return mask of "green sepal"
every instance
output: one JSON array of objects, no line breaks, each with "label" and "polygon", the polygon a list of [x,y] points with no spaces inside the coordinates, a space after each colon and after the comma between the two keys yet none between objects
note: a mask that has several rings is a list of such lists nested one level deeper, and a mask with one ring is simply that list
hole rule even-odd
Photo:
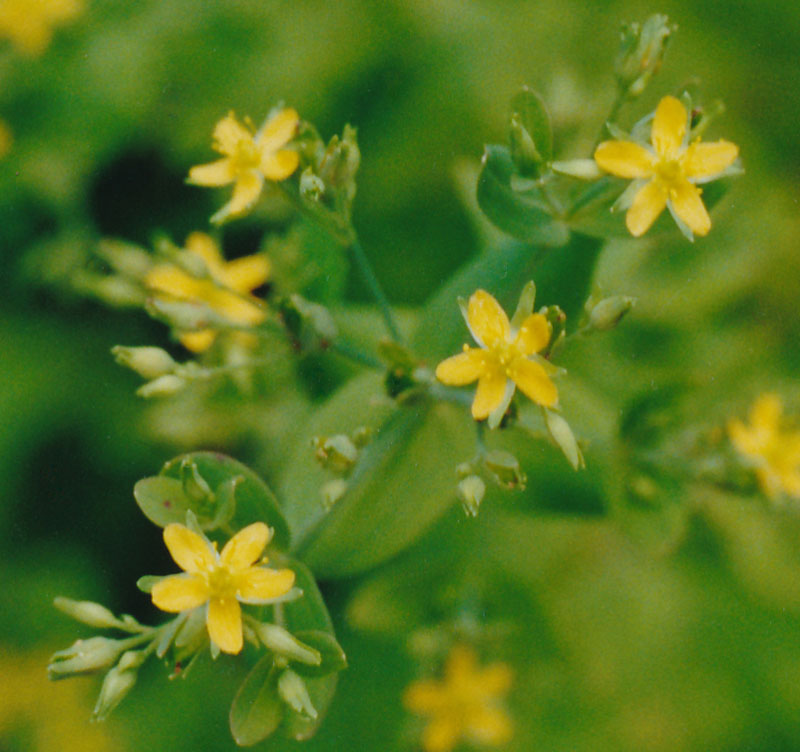
[{"label": "green sepal", "polygon": [[518,240],[550,246],[562,246],[568,241],[569,233],[565,225],[552,217],[546,201],[538,188],[534,186],[523,191],[514,190],[511,179],[518,174],[508,147],[488,144],[485,149],[477,186],[477,200],[481,209],[497,227]]},{"label": "green sepal", "polygon": [[232,736],[239,746],[250,746],[264,740],[277,730],[283,719],[286,708],[278,693],[277,682],[281,670],[275,666],[272,653],[261,658],[247,676],[237,692],[232,704],[229,715],[229,723]]},{"label": "green sepal", "polygon": [[155,584],[162,580],[167,576],[146,575],[139,578],[136,583],[137,588],[144,593],[150,594]]},{"label": "green sepal", "polygon": [[544,163],[551,162],[553,154],[553,141],[552,130],[549,116],[543,101],[537,93],[527,87],[523,87],[512,99],[511,108],[512,113],[518,115],[521,123],[530,136],[541,159]]}]

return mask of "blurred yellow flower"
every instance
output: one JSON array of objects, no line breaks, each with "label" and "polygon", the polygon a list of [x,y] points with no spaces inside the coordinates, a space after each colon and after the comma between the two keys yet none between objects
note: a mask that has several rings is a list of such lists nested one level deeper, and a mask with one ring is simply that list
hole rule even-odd
[{"label": "blurred yellow flower", "polygon": [[471,348],[465,344],[462,352],[443,361],[436,368],[436,377],[444,384],[459,386],[478,380],[478,386],[472,405],[472,415],[477,420],[484,419],[511,397],[516,386],[536,404],[548,407],[554,406],[558,398],[557,391],[547,372],[556,370],[545,359],[536,354],[549,343],[552,328],[543,314],[532,313],[526,317],[517,331],[513,330],[507,316],[495,298],[487,292],[479,289],[470,298],[467,309],[467,322],[472,335],[481,348]]},{"label": "blurred yellow flower", "polygon": [[100,724],[89,724],[84,721],[91,711],[91,705],[87,703],[85,688],[77,683],[60,683],[56,687],[41,668],[48,662],[48,653],[24,652],[17,646],[0,644],[0,750],[25,750],[29,752],[112,752],[122,752],[126,747],[118,735],[114,737]]},{"label": "blurred yellow flower", "polygon": [[478,666],[474,651],[466,645],[455,645],[446,662],[443,680],[417,680],[407,687],[403,697],[404,706],[411,712],[431,717],[422,734],[422,746],[426,752],[450,752],[462,739],[474,744],[497,746],[508,742],[512,735],[512,723],[508,714],[500,705],[501,698],[508,692],[512,681],[512,671],[505,663],[494,663],[482,668]]},{"label": "blurred yellow flower", "polygon": [[[226,262],[223,258],[215,241],[206,233],[196,232],[188,236],[185,245],[187,251],[202,259],[209,274],[208,278],[201,279],[194,277],[179,267],[171,263],[155,265],[145,276],[144,283],[148,289],[181,300],[205,303],[215,312],[237,325],[252,326],[259,324],[265,319],[265,313],[259,301],[248,293],[266,283],[270,273],[269,260],[261,253]],[[203,352],[213,344],[217,333],[209,328],[197,331],[183,332],[179,337],[182,344],[193,352]]]},{"label": "blurred yellow flower", "polygon": [[83,0],[0,0],[0,37],[8,38],[24,55],[39,56],[44,52],[52,39],[53,27],[71,20],[83,11]]},{"label": "blurred yellow flower", "polygon": [[299,155],[295,150],[283,148],[295,135],[299,121],[298,113],[294,109],[288,108],[275,113],[254,135],[246,126],[239,123],[232,112],[217,123],[214,132],[213,148],[224,156],[216,161],[191,168],[188,182],[198,185],[215,187],[235,183],[232,199],[212,217],[212,222],[221,222],[229,216],[242,213],[253,205],[260,195],[264,180],[281,181],[293,174],[299,165]]},{"label": "blurred yellow flower", "polygon": [[151,592],[153,603],[162,610],[173,613],[183,612],[207,604],[206,623],[210,638],[223,653],[239,654],[243,645],[242,617],[240,603],[266,604],[281,600],[293,587],[295,579],[294,571],[288,569],[276,570],[254,565],[261,555],[272,534],[271,528],[259,521],[239,531],[224,547],[220,554],[206,538],[179,524],[169,524],[164,530],[164,540],[174,561],[184,570],[184,574],[168,576],[156,583]]},{"label": "blurred yellow flower", "polygon": [[750,408],[750,425],[748,426],[738,419],[732,418],[728,424],[728,433],[734,446],[750,465],[754,467],[762,489],[769,497],[774,499],[783,493],[794,498],[800,498],[800,432],[784,430],[781,425],[782,405],[780,398],[774,394],[761,394]]},{"label": "blurred yellow flower", "polygon": [[693,234],[704,236],[710,230],[711,220],[701,198],[701,190],[697,185],[717,178],[735,162],[739,151],[735,144],[722,140],[715,143],[701,143],[699,138],[688,145],[688,114],[683,104],[675,97],[667,96],[660,101],[655,113],[651,129],[651,149],[630,141],[611,140],[599,144],[593,156],[599,167],[612,175],[644,182],[635,194],[626,216],[626,224],[632,235],[638,237],[645,233],[667,206],[678,222],[683,223]]}]

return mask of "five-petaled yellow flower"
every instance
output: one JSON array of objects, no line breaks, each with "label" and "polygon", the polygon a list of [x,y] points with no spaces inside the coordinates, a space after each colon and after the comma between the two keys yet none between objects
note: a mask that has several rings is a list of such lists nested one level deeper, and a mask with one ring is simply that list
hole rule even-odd
[{"label": "five-petaled yellow flower", "polygon": [[272,531],[265,523],[257,522],[239,531],[224,547],[220,553],[202,536],[182,525],[173,523],[164,528],[164,540],[173,559],[184,570],[184,574],[169,576],[154,584],[151,594],[153,602],[158,608],[171,613],[179,613],[207,604],[206,620],[209,637],[221,651],[233,654],[239,653],[243,645],[242,619],[240,602],[261,605],[279,601],[291,591],[295,578],[294,572],[288,569],[276,570],[255,565],[270,538]]},{"label": "five-petaled yellow flower", "polygon": [[[157,264],[145,275],[144,284],[148,289],[181,300],[205,303],[214,311],[235,324],[246,326],[255,326],[265,320],[265,313],[259,301],[248,293],[266,283],[270,272],[269,260],[261,253],[226,262],[222,257],[215,241],[206,233],[196,232],[189,235],[186,241],[186,250],[202,259],[208,272],[208,278],[196,278],[174,264]],[[209,328],[197,331],[183,332],[179,337],[182,344],[193,352],[202,352],[208,349],[215,340],[216,333]]]},{"label": "five-petaled yellow flower", "polygon": [[728,433],[734,446],[754,468],[763,491],[773,499],[782,493],[795,498],[800,498],[800,432],[783,429],[781,424],[782,406],[780,398],[773,394],[763,394],[757,398],[750,410],[750,425],[748,426],[738,419],[731,419],[728,424]]},{"label": "five-petaled yellow flower", "polygon": [[513,330],[507,316],[495,298],[487,292],[479,289],[469,299],[467,310],[467,322],[472,335],[481,348],[471,348],[465,344],[462,352],[439,363],[435,373],[438,380],[449,385],[460,386],[478,380],[478,386],[472,405],[472,415],[477,420],[484,419],[511,397],[516,386],[536,404],[552,408],[558,400],[557,391],[547,372],[556,370],[543,358],[536,354],[549,343],[551,335],[551,327],[545,316],[539,313],[532,313],[525,318],[517,331]]},{"label": "five-petaled yellow flower", "polygon": [[414,713],[431,717],[422,734],[422,745],[426,752],[450,752],[462,739],[474,744],[497,746],[508,742],[512,735],[512,724],[507,712],[500,706],[500,700],[510,689],[513,674],[505,663],[494,663],[482,668],[478,667],[474,651],[466,645],[456,645],[449,655],[442,680],[420,680],[413,683],[406,689],[403,699],[405,707]]},{"label": "five-petaled yellow flower", "polygon": [[683,104],[675,97],[666,96],[660,102],[655,112],[651,130],[651,148],[633,142],[616,140],[603,142],[596,149],[594,157],[599,167],[615,176],[643,181],[627,212],[626,223],[632,235],[638,237],[645,233],[666,207],[694,234],[704,237],[711,228],[711,220],[701,198],[701,190],[697,185],[715,179],[735,162],[739,150],[735,144],[723,140],[713,143],[701,143],[698,139],[688,144],[688,114]]},{"label": "five-petaled yellow flower", "polygon": [[233,195],[230,201],[212,217],[212,222],[221,222],[229,216],[242,213],[253,205],[260,195],[264,180],[281,181],[293,174],[299,165],[299,154],[295,150],[284,148],[295,135],[299,121],[298,113],[294,109],[288,108],[275,113],[256,134],[238,121],[232,112],[217,123],[214,132],[213,148],[224,156],[216,161],[191,168],[188,182],[203,186],[221,186],[234,183]]},{"label": "five-petaled yellow flower", "polygon": [[53,27],[69,21],[83,11],[83,0],[0,0],[0,37],[7,37],[22,53],[32,56],[41,55],[49,45],[53,34]]}]

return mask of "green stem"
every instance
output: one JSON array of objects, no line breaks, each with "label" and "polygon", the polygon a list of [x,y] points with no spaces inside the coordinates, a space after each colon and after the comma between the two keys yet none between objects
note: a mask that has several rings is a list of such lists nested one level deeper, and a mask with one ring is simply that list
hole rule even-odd
[{"label": "green stem", "polygon": [[380,369],[384,367],[381,362],[370,354],[363,351],[354,345],[347,341],[338,338],[332,341],[328,347],[330,351],[349,359],[356,363],[372,368],[376,368]]},{"label": "green stem", "polygon": [[394,342],[402,342],[402,338],[397,327],[390,304],[373,270],[371,265],[358,240],[355,236],[346,248],[370,291],[371,294],[379,306],[388,330]]},{"label": "green stem", "polygon": [[619,112],[627,97],[627,91],[618,87],[616,97],[609,113],[602,124],[597,138],[592,149],[593,154],[596,148],[606,137],[606,133],[607,123],[615,121]]}]

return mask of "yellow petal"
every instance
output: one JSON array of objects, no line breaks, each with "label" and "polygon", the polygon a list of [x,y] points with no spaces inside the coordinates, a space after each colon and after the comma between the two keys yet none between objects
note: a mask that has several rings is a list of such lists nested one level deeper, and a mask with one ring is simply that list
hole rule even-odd
[{"label": "yellow petal", "polygon": [[594,157],[599,167],[605,171],[622,178],[644,178],[652,175],[654,170],[654,156],[642,146],[633,142],[615,141],[607,141],[602,143],[597,147]]},{"label": "yellow petal", "polygon": [[727,427],[729,436],[733,444],[738,451],[747,455],[755,455],[761,452],[763,442],[759,441],[757,436],[754,432],[747,428],[741,420],[737,419],[731,419],[728,423]]},{"label": "yellow petal", "polygon": [[626,224],[633,237],[639,237],[647,231],[666,206],[668,195],[666,188],[657,180],[652,180],[640,189],[634,198],[633,202],[626,215]]},{"label": "yellow petal", "polygon": [[185,242],[185,248],[202,259],[211,275],[218,279],[220,274],[224,268],[225,264],[224,260],[214,239],[208,234],[201,232],[193,232],[187,238]]},{"label": "yellow petal", "polygon": [[265,178],[274,181],[284,180],[294,173],[299,164],[299,155],[296,151],[287,149],[263,155],[260,164],[260,169]]},{"label": "yellow petal", "polygon": [[480,288],[470,297],[467,316],[470,329],[477,342],[483,346],[490,347],[496,342],[508,340],[510,329],[510,324],[506,314],[494,297]]},{"label": "yellow petal", "polygon": [[426,752],[450,752],[457,744],[461,735],[461,726],[459,722],[456,718],[447,715],[434,718],[425,728],[422,735],[422,746]]},{"label": "yellow petal", "polygon": [[224,289],[214,288],[207,291],[203,296],[203,300],[217,313],[234,323],[249,326],[261,323],[265,317],[264,311],[257,303],[257,299],[240,295]]},{"label": "yellow petal", "polygon": [[152,602],[161,610],[172,613],[177,613],[195,608],[206,602],[209,598],[209,591],[205,579],[197,575],[186,574],[170,576],[154,584],[151,593]]},{"label": "yellow petal", "polygon": [[221,562],[233,570],[243,570],[249,567],[259,558],[271,536],[271,529],[264,522],[256,522],[242,529],[227,542],[220,555]]},{"label": "yellow petal", "polygon": [[472,415],[477,420],[483,420],[500,405],[504,398],[507,380],[504,372],[495,366],[484,370],[479,379],[476,394],[472,404]]},{"label": "yellow petal", "polygon": [[172,264],[160,264],[153,267],[146,275],[144,279],[145,286],[152,290],[162,292],[174,297],[184,299],[195,298],[199,296],[203,288],[202,282],[194,278],[178,267]]},{"label": "yellow petal", "polygon": [[435,372],[436,378],[443,383],[455,386],[467,384],[477,380],[485,368],[485,354],[483,350],[471,348],[464,352],[449,358],[439,363]]},{"label": "yellow petal", "polygon": [[445,672],[449,684],[456,684],[469,681],[473,679],[476,671],[477,658],[473,649],[467,645],[461,644],[455,644],[451,650],[448,656]]},{"label": "yellow petal", "polygon": [[231,214],[235,215],[243,212],[255,203],[261,193],[263,182],[261,175],[256,170],[248,170],[238,174],[236,181],[232,198],[219,214],[226,216]]},{"label": "yellow petal", "polygon": [[233,155],[242,140],[253,142],[253,137],[249,130],[238,122],[233,112],[231,112],[216,124],[213,136],[214,142],[214,149],[226,155]]},{"label": "yellow petal", "polygon": [[782,412],[782,402],[778,395],[770,393],[759,395],[750,410],[750,420],[754,428],[760,429],[770,433],[776,432],[778,429]]},{"label": "yellow petal", "polygon": [[523,393],[536,404],[546,407],[551,407],[555,405],[558,398],[557,389],[541,365],[525,358],[517,358],[510,365],[508,371],[509,376]]},{"label": "yellow petal", "polygon": [[703,143],[697,142],[690,144],[681,159],[681,164],[684,174],[687,178],[700,180],[712,178],[731,166],[738,156],[739,150],[738,146],[728,141],[721,140],[714,143]]},{"label": "yellow petal", "polygon": [[658,155],[663,158],[674,159],[679,151],[686,133],[688,114],[683,104],[676,98],[672,96],[665,96],[660,102],[656,110],[651,130],[651,141]]},{"label": "yellow petal", "polygon": [[257,144],[263,156],[279,149],[291,140],[295,134],[299,121],[299,114],[292,108],[286,108],[276,114],[265,124],[257,137]]},{"label": "yellow petal", "polygon": [[242,650],[243,642],[241,608],[238,602],[233,598],[212,598],[208,603],[207,625],[209,636],[222,652],[236,654]]},{"label": "yellow petal", "polygon": [[418,680],[408,686],[403,695],[403,704],[411,712],[427,715],[437,713],[448,705],[448,695],[441,682],[433,680]]},{"label": "yellow petal", "polygon": [[173,559],[184,571],[192,573],[201,573],[209,571],[216,564],[216,555],[206,539],[184,526],[176,523],[171,523],[165,527],[163,534],[165,543]]},{"label": "yellow petal", "polygon": [[271,271],[269,259],[263,254],[255,254],[228,262],[220,276],[220,281],[231,289],[241,293],[247,293],[263,285],[268,279]]},{"label": "yellow petal", "polygon": [[470,716],[467,723],[466,734],[471,740],[483,745],[498,746],[506,743],[511,739],[513,732],[513,726],[507,713],[499,708],[487,707],[480,707]]},{"label": "yellow petal", "polygon": [[525,355],[530,355],[540,351],[548,344],[551,336],[552,327],[543,314],[536,313],[528,316],[523,322],[519,330],[516,341],[517,345]]},{"label": "yellow petal", "polygon": [[669,199],[673,211],[690,229],[696,235],[703,236],[707,234],[711,227],[711,220],[701,198],[699,188],[685,180],[673,185],[670,189]]},{"label": "yellow petal", "polygon": [[226,185],[234,181],[236,177],[233,160],[228,157],[209,163],[192,167],[189,172],[188,181],[196,185],[213,187]]},{"label": "yellow petal", "polygon": [[294,585],[295,579],[295,573],[289,569],[276,570],[262,567],[251,567],[237,577],[237,597],[246,602],[263,602],[272,601],[286,595]]},{"label": "yellow petal", "polygon": [[769,467],[758,467],[755,472],[762,490],[769,498],[774,499],[780,494],[782,485],[779,476]]},{"label": "yellow petal", "polygon": [[179,335],[179,340],[183,346],[192,352],[197,353],[205,352],[211,347],[216,338],[216,332],[210,329],[198,330],[200,331],[184,332]]}]

